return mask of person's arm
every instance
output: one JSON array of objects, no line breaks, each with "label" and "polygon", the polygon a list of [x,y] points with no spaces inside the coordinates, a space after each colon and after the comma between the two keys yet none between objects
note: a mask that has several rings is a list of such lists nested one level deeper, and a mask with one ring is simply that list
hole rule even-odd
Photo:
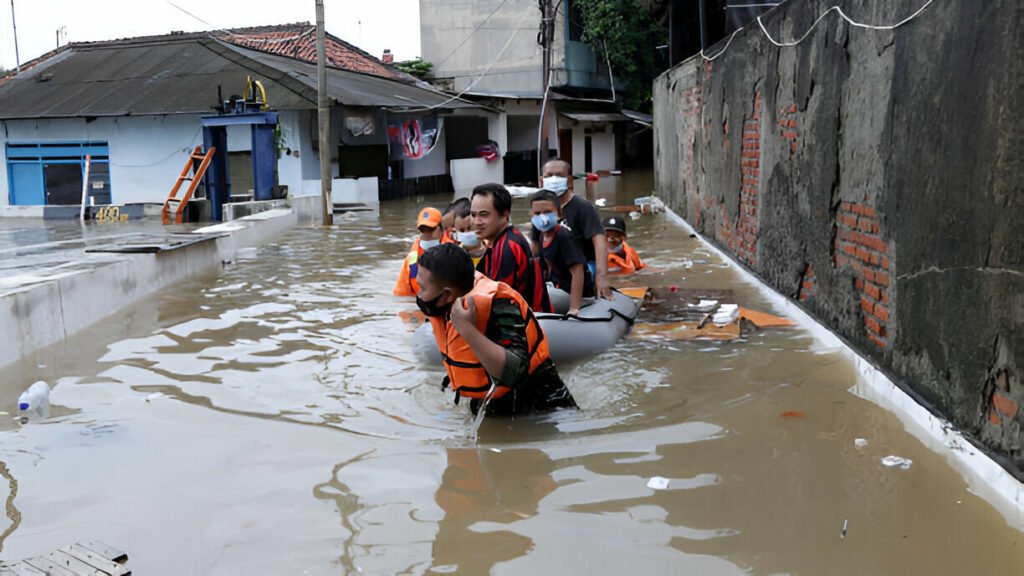
[{"label": "person's arm", "polygon": [[506,349],[490,339],[476,327],[476,313],[475,304],[472,296],[457,299],[452,307],[451,320],[456,330],[468,344],[488,374],[497,380],[503,373],[506,366]]},{"label": "person's arm", "polygon": [[608,299],[613,299],[611,287],[608,281],[608,248],[605,234],[603,232],[599,234],[595,234],[592,238],[595,250],[595,264],[596,268],[595,283],[596,293],[601,297]]},{"label": "person's arm", "polygon": [[571,266],[570,270],[572,278],[571,283],[569,315],[574,315],[578,314],[581,306],[585,275],[585,269],[583,263],[578,263]]}]

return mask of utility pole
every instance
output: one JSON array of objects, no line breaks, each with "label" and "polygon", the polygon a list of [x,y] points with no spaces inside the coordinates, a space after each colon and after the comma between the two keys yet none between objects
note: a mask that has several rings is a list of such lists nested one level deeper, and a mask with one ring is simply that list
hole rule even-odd
[{"label": "utility pole", "polygon": [[318,84],[318,112],[320,168],[323,218],[323,226],[333,225],[333,207],[330,197],[331,190],[330,133],[330,110],[328,100],[326,74],[326,46],[324,24],[324,7],[323,0],[316,0],[316,23],[317,31],[316,41]]},{"label": "utility pole", "polygon": [[15,9],[14,0],[11,0],[12,23],[14,42],[15,47],[16,65],[16,74],[20,74],[20,58],[18,49],[17,34],[15,18]]},{"label": "utility pole", "polygon": [[538,0],[539,6],[542,16],[539,38],[539,42],[542,48],[542,91],[541,114],[538,138],[538,185],[539,183],[547,153],[550,148],[549,139],[547,103],[551,72],[551,51],[554,32],[554,12],[552,0]]}]

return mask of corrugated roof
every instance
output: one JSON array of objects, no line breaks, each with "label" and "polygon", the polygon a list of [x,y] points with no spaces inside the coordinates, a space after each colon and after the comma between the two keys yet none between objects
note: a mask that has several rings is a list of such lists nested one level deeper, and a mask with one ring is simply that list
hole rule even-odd
[{"label": "corrugated roof", "polygon": [[[240,47],[196,34],[142,40],[73,45],[0,86],[0,119],[153,115],[188,113],[210,113],[217,100],[217,86],[222,87],[224,97],[243,92],[248,74],[261,79],[265,86],[271,107],[277,110],[316,108],[316,67],[311,63]],[[411,107],[437,106],[449,109],[478,106],[461,100],[452,100],[444,93],[368,74],[328,68],[329,96],[339,104],[400,109]]]}]

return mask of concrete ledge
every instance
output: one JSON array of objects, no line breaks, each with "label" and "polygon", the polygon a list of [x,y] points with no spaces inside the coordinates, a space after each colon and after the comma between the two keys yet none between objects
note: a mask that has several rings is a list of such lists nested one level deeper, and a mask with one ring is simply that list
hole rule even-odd
[{"label": "concrete ledge", "polygon": [[140,254],[125,254],[96,261],[84,260],[80,268],[48,276],[45,280],[29,283],[0,297],[0,367],[5,366],[46,346],[56,343],[129,305],[137,302],[171,284],[234,259],[238,249],[255,246],[276,237],[296,224],[296,214],[290,210],[272,210],[234,221],[204,228],[195,232],[217,232],[225,235],[208,242],[199,242],[175,250]]},{"label": "concrete ledge", "polygon": [[707,247],[725,260],[746,280],[759,288],[760,292],[808,331],[824,347],[838,350],[853,363],[857,370],[858,379],[850,392],[894,413],[904,425],[906,430],[932,450],[944,456],[947,461],[962,474],[972,491],[994,506],[1005,518],[1010,526],[1018,530],[1024,530],[1024,485],[998,463],[977,448],[948,422],[936,416],[906,393],[872,362],[860,354],[806,312],[793,301],[768,286],[729,255],[701,236],[681,217],[670,210],[666,212],[670,220],[697,238]]}]

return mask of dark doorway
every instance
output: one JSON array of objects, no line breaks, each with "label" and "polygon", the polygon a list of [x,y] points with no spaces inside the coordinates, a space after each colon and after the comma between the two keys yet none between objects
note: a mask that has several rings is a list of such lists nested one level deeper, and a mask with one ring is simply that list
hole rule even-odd
[{"label": "dark doorway", "polygon": [[573,149],[572,145],[573,141],[572,136],[572,129],[559,129],[558,131],[559,147],[559,155],[561,159],[572,165],[573,159]]},{"label": "dark doorway", "polygon": [[584,145],[585,161],[585,165],[584,170],[588,173],[592,171],[592,138],[590,135],[586,135]]}]

